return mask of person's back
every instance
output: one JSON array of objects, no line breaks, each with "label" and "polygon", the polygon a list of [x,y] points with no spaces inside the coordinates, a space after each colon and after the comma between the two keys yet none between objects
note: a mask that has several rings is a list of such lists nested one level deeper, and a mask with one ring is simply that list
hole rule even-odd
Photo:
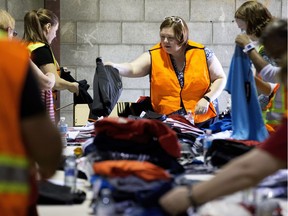
[{"label": "person's back", "polygon": [[[27,181],[28,175],[28,162],[26,150],[21,140],[22,136],[20,132],[19,109],[21,93],[24,80],[25,79],[28,62],[27,51],[26,53],[21,50],[16,42],[11,42],[7,41],[1,41],[0,44],[1,55],[0,60],[1,87],[0,96],[3,103],[0,107],[0,137],[1,143],[0,143],[1,177],[0,186],[1,190],[0,197],[0,203],[1,215],[13,215],[17,216],[24,215],[25,209],[28,203],[27,197],[29,190]],[[11,175],[5,175],[8,171]],[[18,62],[16,64],[11,62]]]},{"label": "person's back", "polygon": [[[27,49],[19,42],[15,40],[2,39],[0,41],[0,48],[1,52],[0,63],[1,87],[0,96],[3,103],[0,106],[0,166],[1,171],[0,190],[0,212],[1,216],[21,216],[28,215],[28,211],[30,191],[30,182],[29,184],[31,161],[38,164],[41,176],[45,178],[50,177],[55,171],[59,163],[61,155],[61,140],[57,129],[53,125],[46,113],[40,98],[39,90],[34,79],[31,79],[31,72],[29,69],[29,54]],[[26,100],[31,91],[36,93],[36,97],[32,98],[36,103],[34,107],[28,99]],[[49,148],[45,149],[45,147],[49,144]],[[30,111],[29,106],[33,106]]]}]

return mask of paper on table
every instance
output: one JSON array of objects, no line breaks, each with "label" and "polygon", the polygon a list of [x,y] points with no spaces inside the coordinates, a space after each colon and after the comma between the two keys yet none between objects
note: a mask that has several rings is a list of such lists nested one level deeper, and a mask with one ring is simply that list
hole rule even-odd
[{"label": "paper on table", "polygon": [[[94,125],[95,124],[83,127],[72,127],[71,129],[74,130],[83,131],[87,131],[94,130]],[[67,129],[69,130],[69,129],[71,128]]]},{"label": "paper on table", "polygon": [[79,130],[74,130],[76,131],[68,131],[67,134],[67,139],[72,139],[72,140],[76,139],[76,138],[80,132]]}]

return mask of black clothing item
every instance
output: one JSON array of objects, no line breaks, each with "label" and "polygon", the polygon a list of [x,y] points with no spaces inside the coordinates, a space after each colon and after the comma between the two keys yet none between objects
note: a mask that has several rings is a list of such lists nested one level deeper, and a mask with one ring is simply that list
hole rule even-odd
[{"label": "black clothing item", "polygon": [[78,97],[75,93],[73,96],[74,104],[90,104],[94,101],[93,100],[89,93],[88,94],[88,90],[90,86],[87,82],[87,80],[83,80],[77,81],[73,78],[70,71],[66,71],[62,66],[60,69],[60,77],[65,80],[71,82],[78,82],[79,86],[79,93]]},{"label": "black clothing item", "polygon": [[40,47],[38,48],[33,51],[32,50],[31,57],[32,61],[39,67],[46,64],[50,64],[50,63],[54,64],[53,54],[52,53],[49,46],[48,45],[44,45],[46,46]]},{"label": "black clothing item", "polygon": [[93,102],[90,107],[90,112],[89,119],[97,119],[102,116],[107,116],[111,113],[119,98],[121,94],[123,89],[122,82],[121,78],[117,69],[111,66],[103,64],[102,59],[98,57],[96,60],[96,65],[97,65],[94,76],[93,85]]},{"label": "black clothing item", "polygon": [[22,96],[21,101],[21,110],[20,115],[21,119],[31,116],[35,114],[45,112],[45,108],[43,103],[41,99],[40,90],[37,84],[36,78],[34,76],[32,72],[30,67],[29,67],[25,82],[23,88]]}]

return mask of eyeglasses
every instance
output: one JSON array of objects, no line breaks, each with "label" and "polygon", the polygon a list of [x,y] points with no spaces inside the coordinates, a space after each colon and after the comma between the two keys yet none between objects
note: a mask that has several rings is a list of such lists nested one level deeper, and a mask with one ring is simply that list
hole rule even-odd
[{"label": "eyeglasses", "polygon": [[13,37],[16,37],[18,35],[17,30],[16,32],[13,28],[9,27],[8,26],[8,31],[9,29],[14,32],[12,33]]},{"label": "eyeglasses", "polygon": [[18,34],[18,32],[14,30],[13,31],[13,37],[16,37]]},{"label": "eyeglasses", "polygon": [[173,22],[177,23],[181,23],[182,25],[183,26],[184,26],[182,18],[181,18],[177,16],[168,16],[170,17],[165,17],[164,20],[171,20]]},{"label": "eyeglasses", "polygon": [[166,38],[168,42],[171,42],[177,39],[174,37],[162,35],[160,33],[160,37],[161,41],[164,41]]}]

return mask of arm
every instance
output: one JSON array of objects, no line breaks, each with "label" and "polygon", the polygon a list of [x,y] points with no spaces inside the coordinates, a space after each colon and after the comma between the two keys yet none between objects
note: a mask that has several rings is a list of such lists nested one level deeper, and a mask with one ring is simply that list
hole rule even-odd
[{"label": "arm", "polygon": [[[279,169],[287,167],[285,163],[267,153],[267,152],[260,149],[255,149],[232,161],[216,174],[214,178],[208,181],[197,184],[192,188],[192,196],[196,203],[200,205],[219,197],[248,188],[255,185],[265,177],[273,173]],[[173,189],[162,197],[160,200],[160,205],[168,212],[172,215],[176,215],[184,212],[189,208],[190,204],[188,197],[189,191],[187,187],[180,186]]]},{"label": "arm", "polygon": [[213,57],[208,61],[209,69],[211,84],[208,94],[207,92],[205,95],[208,96],[211,100],[212,101],[219,97],[225,87],[227,79],[224,71],[221,64],[215,55],[213,55]]},{"label": "arm", "polygon": [[[215,55],[213,55],[208,61],[209,71],[210,75],[211,85],[208,91],[208,92],[204,95],[209,97],[211,101],[215,100],[222,92],[226,84],[226,76],[221,64]],[[202,114],[207,112],[208,110],[209,103],[206,99],[202,98],[197,102],[195,109],[195,114]]]},{"label": "arm", "polygon": [[147,52],[143,53],[143,54],[133,61],[128,63],[118,63],[106,62],[105,65],[110,65],[119,70],[120,75],[126,77],[141,77],[145,76],[149,74],[151,65],[151,61],[150,54]]},{"label": "arm", "polygon": [[56,66],[54,64],[54,60],[52,50],[47,46],[43,46],[32,51],[31,56],[33,57],[33,61],[40,69],[44,74],[51,72],[55,77],[55,82],[54,89],[57,90],[63,90],[68,89],[70,92],[78,94],[79,89],[78,86],[79,84],[76,82],[69,82],[59,77]]},{"label": "arm", "polygon": [[44,112],[36,115],[24,118],[21,123],[21,128],[23,136],[24,141],[26,145],[29,156],[35,161],[36,161],[39,166],[39,172],[43,178],[47,178],[51,177],[59,166],[61,158],[62,149],[62,145],[60,135],[55,125],[51,121],[49,117]]},{"label": "arm", "polygon": [[25,83],[23,87],[21,100],[20,121],[21,132],[23,137],[23,142],[27,150],[28,155],[30,159],[36,161],[39,166],[41,174],[45,177],[50,177],[58,166],[60,161],[62,147],[60,135],[57,129],[50,119],[48,115],[46,114],[44,105],[42,103],[39,89],[38,87],[36,78],[34,78],[32,70],[29,70],[26,79]]},{"label": "arm", "polygon": [[272,93],[273,89],[272,89],[270,84],[269,83],[264,81],[261,79],[256,75],[257,76],[254,76],[255,83],[258,91],[258,93],[263,94],[268,96]]},{"label": "arm", "polygon": [[53,88],[53,87],[55,83],[55,77],[53,73],[48,72],[44,75],[42,71],[30,60],[31,68],[34,73],[34,74],[38,81],[40,89],[47,90]]},{"label": "arm", "polygon": [[54,74],[55,78],[55,82],[54,89],[57,90],[64,90],[66,89],[73,93],[79,94],[79,84],[76,82],[69,82],[61,78],[60,77],[57,72],[56,68],[54,64],[50,63],[51,64],[47,64],[40,66],[40,68],[45,74],[48,72],[50,72]]}]

